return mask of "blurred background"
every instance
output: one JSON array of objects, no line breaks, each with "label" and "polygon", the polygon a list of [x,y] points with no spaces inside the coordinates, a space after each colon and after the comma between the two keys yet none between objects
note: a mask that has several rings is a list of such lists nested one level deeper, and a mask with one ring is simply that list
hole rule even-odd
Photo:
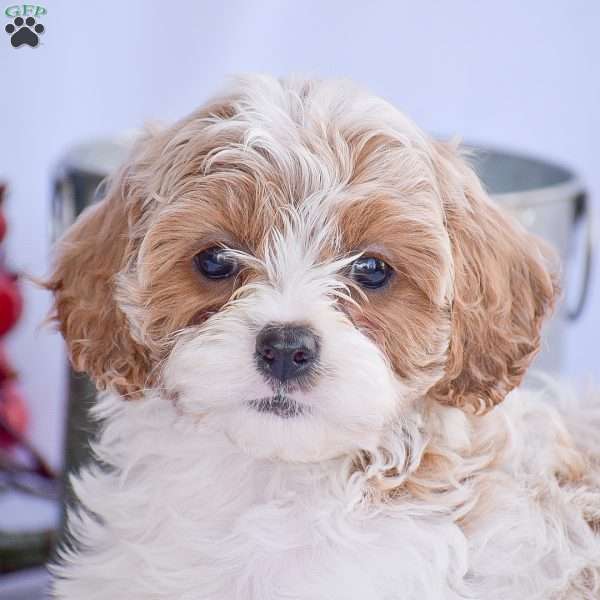
[{"label": "blurred background", "polygon": [[[0,40],[0,180],[8,186],[3,208],[9,228],[2,246],[7,271],[43,276],[48,272],[51,246],[51,202],[57,165],[73,145],[139,128],[147,121],[172,121],[191,111],[222,86],[227,77],[243,71],[351,78],[397,105],[425,129],[442,137],[460,136],[467,141],[532,156],[567,167],[582,182],[592,209],[600,206],[600,35],[600,3],[588,0],[476,2],[468,0],[405,2],[234,0],[225,2],[91,1],[77,3],[48,0],[40,4],[47,12],[37,19],[46,28],[37,47],[13,47],[3,26],[13,22],[4,10],[13,3],[2,4]],[[61,468],[68,383],[64,348],[59,335],[41,325],[50,307],[49,295],[20,280],[23,303],[22,317],[2,341],[29,416],[26,436],[56,472]],[[600,382],[600,261],[595,261],[585,311],[552,339],[563,352],[558,373],[571,378]],[[0,494],[0,530],[40,529],[52,524],[59,512]],[[573,275],[568,292],[581,284],[585,223],[568,240]],[[17,588],[2,587],[0,575],[0,598],[35,597],[18,595]],[[579,182],[571,197],[574,203],[580,190]]]}]

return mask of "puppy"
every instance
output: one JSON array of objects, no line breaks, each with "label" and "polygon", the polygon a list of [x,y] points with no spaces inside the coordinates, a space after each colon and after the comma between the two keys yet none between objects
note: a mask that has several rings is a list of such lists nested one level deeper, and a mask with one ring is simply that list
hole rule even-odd
[{"label": "puppy", "polygon": [[94,447],[97,461],[71,480],[82,506],[68,514],[68,526],[75,545],[63,549],[54,570],[54,597],[65,600],[425,600],[596,599],[600,597],[600,444],[597,439],[598,411],[566,416],[528,391],[514,391],[539,347],[541,325],[558,293],[547,250],[489,201],[475,174],[452,145],[434,142],[389,104],[342,81],[279,80],[261,76],[240,79],[231,89],[176,125],[142,139],[110,185],[104,199],[84,213],[61,242],[48,288],[54,293],[56,317],[75,369],[87,373],[103,391],[93,414],[104,423]]}]

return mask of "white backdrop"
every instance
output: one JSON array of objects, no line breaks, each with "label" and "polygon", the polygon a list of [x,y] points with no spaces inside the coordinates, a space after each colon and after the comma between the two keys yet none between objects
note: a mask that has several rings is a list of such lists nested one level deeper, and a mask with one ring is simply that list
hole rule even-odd
[{"label": "white backdrop", "polygon": [[[256,71],[282,75],[296,73],[353,78],[392,101],[430,131],[538,154],[571,165],[584,179],[597,206],[600,195],[599,147],[600,131],[600,3],[590,0],[476,2],[463,0],[408,2],[243,0],[220,2],[95,1],[71,2],[50,0],[42,3],[49,12],[42,20],[46,28],[39,48],[12,48],[4,31],[5,17],[0,32],[0,177],[9,180],[12,191],[7,208],[10,220],[9,255],[13,266],[40,276],[48,270],[50,179],[56,159],[74,142],[141,126],[147,119],[173,120],[191,110],[216,89],[228,74]],[[51,456],[53,463],[59,463],[64,386],[64,355],[59,336],[38,327],[50,305],[46,293],[26,288],[26,313],[9,344],[33,412],[32,434],[40,447]],[[597,280],[585,317],[572,328],[567,339],[569,373],[576,376],[599,375],[600,287]]]}]

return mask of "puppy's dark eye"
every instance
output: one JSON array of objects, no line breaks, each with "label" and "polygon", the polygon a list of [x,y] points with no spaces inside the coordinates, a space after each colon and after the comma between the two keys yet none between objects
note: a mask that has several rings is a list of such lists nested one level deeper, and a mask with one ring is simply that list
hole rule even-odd
[{"label": "puppy's dark eye", "polygon": [[354,261],[351,266],[350,275],[358,284],[367,289],[375,289],[380,288],[385,285],[391,276],[393,271],[391,267],[382,259],[370,256],[363,256]]},{"label": "puppy's dark eye", "polygon": [[197,270],[205,277],[212,280],[223,279],[233,276],[238,272],[239,268],[238,262],[230,256],[225,248],[217,247],[211,247],[197,254],[194,258],[194,263]]}]

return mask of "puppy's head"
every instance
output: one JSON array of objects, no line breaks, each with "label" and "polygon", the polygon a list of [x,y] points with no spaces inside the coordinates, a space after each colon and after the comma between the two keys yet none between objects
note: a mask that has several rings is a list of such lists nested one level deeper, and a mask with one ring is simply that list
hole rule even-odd
[{"label": "puppy's head", "polygon": [[520,381],[539,344],[540,325],[554,298],[554,286],[538,243],[491,204],[474,174],[452,147],[432,142],[389,104],[341,82],[280,81],[261,77],[241,80],[235,89],[171,128],[142,140],[110,187],[104,200],[84,213],[63,239],[49,286],[55,294],[57,317],[75,369],[87,372],[100,386],[134,399],[147,390],[156,390],[182,411],[226,433],[236,444],[256,455],[295,460],[316,460],[375,445],[384,430],[426,396],[479,413],[498,403]]}]

